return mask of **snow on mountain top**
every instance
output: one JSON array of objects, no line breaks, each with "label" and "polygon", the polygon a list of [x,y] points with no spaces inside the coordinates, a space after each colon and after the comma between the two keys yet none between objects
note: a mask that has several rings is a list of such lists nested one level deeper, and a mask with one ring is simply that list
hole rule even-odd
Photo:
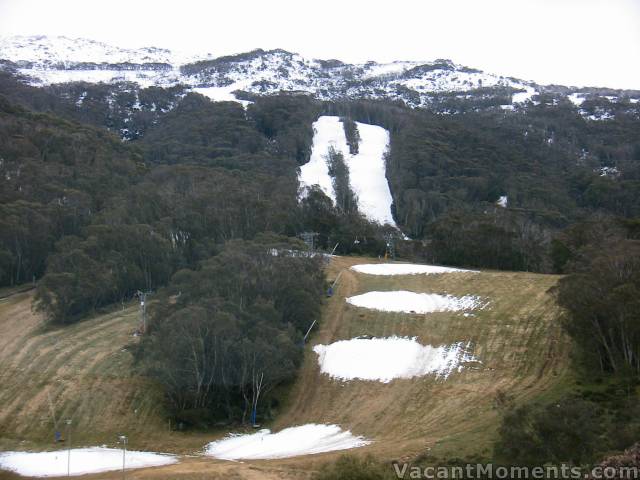
[{"label": "snow on mountain top", "polygon": [[138,64],[153,63],[162,63],[176,65],[193,62],[198,59],[211,58],[211,55],[190,55],[156,47],[146,47],[134,49],[117,47],[97,41],[80,38],[74,39],[62,36],[15,36],[0,38],[0,58],[16,62],[29,62],[44,67],[58,65],[67,65],[73,63],[105,63],[109,64],[130,63]]},{"label": "snow on mountain top", "polygon": [[576,92],[571,94],[567,97],[575,106],[580,107],[585,100],[585,98],[583,94]]},{"label": "snow on mountain top", "polygon": [[229,101],[241,103],[245,108],[252,102],[245,100],[238,100],[233,93],[234,91],[241,90],[247,87],[249,83],[245,82],[237,82],[227,86],[217,87],[198,87],[193,89],[193,91],[207,97],[215,102],[222,101]]},{"label": "snow on mountain top", "polygon": [[403,73],[411,68],[427,62],[422,62],[395,61],[395,62],[383,64],[379,64],[374,62],[369,62],[361,66],[365,72],[363,76],[365,78],[370,78]]},{"label": "snow on mountain top", "polygon": [[77,81],[115,83],[123,80],[136,83],[143,87],[154,86],[168,87],[181,84],[200,89],[215,100],[222,99],[234,100],[229,86],[236,84],[245,91],[258,95],[268,95],[283,92],[301,92],[322,100],[351,99],[362,98],[400,100],[412,107],[428,107],[435,92],[464,92],[489,87],[502,87],[528,91],[524,94],[515,95],[514,102],[533,91],[533,83],[499,76],[472,69],[441,59],[430,62],[404,61],[381,63],[348,64],[337,60],[316,60],[283,50],[259,50],[214,58],[210,55],[184,55],[165,49],[151,47],[136,49],[122,48],[91,40],[62,37],[30,36],[0,39],[0,58],[14,63],[30,83],[38,86]]},{"label": "snow on mountain top", "polygon": [[525,88],[525,92],[518,92],[513,94],[512,99],[512,103],[523,103],[531,100],[533,96],[537,94],[534,88],[527,86]]}]

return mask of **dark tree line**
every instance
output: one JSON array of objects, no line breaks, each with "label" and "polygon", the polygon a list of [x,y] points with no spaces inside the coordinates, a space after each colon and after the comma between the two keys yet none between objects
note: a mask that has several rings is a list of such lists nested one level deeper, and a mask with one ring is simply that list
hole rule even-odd
[{"label": "dark tree line", "polygon": [[[141,89],[129,84],[103,85],[71,84],[39,89],[26,86],[7,73],[0,74],[0,286],[38,280],[37,305],[54,323],[69,323],[141,289],[159,291],[149,330],[137,355],[142,368],[163,386],[172,415],[190,425],[210,425],[217,421],[245,421],[256,406],[264,419],[277,409],[276,389],[292,380],[301,358],[300,341],[310,322],[318,316],[323,288],[319,259],[284,254],[302,246],[290,238],[307,231],[318,232],[317,246],[343,254],[381,255],[385,250],[384,229],[358,215],[343,159],[334,154],[331,164],[339,199],[336,206],[317,188],[298,203],[297,168],[309,159],[313,135],[312,124],[321,113],[341,116],[352,154],[358,150],[356,121],[380,125],[391,132],[391,150],[386,163],[395,220],[414,241],[398,243],[398,253],[432,262],[480,267],[565,273],[555,293],[566,310],[565,325],[578,350],[578,367],[590,373],[599,372],[612,387],[586,389],[557,403],[515,407],[505,414],[497,453],[513,461],[587,461],[604,448],[625,448],[638,433],[635,390],[640,366],[639,289],[640,253],[640,129],[636,106],[620,104],[615,119],[604,122],[585,121],[569,103],[547,92],[538,96],[539,104],[507,113],[498,108],[512,91],[479,89],[465,99],[446,93],[433,98],[431,110],[410,109],[396,101],[319,102],[302,95],[255,96],[246,111],[236,103],[215,103],[182,89]],[[606,433],[595,438],[589,428],[577,443],[576,430],[589,421]],[[611,104],[591,98],[584,108],[594,112]],[[509,197],[506,208],[495,204],[502,195]]]},{"label": "dark tree line", "polygon": [[167,282],[177,262],[176,252],[168,240],[156,232],[148,225],[121,225],[93,225],[86,228],[85,237],[65,236],[57,242],[55,250],[48,258],[46,273],[38,283],[36,301],[36,307],[47,315],[50,321],[57,323],[70,323],[98,307],[128,298],[139,289],[149,290]]},{"label": "dark tree line", "polygon": [[349,214],[357,213],[357,197],[351,188],[349,171],[342,153],[337,151],[332,146],[327,154],[328,173],[331,177],[336,197],[336,208],[340,211]]},{"label": "dark tree line", "polygon": [[623,220],[600,216],[573,225],[552,241],[554,269],[565,274],[552,291],[565,312],[561,322],[573,341],[573,364],[577,381],[562,397],[517,404],[507,402],[494,453],[498,459],[516,464],[567,463],[578,465],[592,464],[612,451],[620,451],[634,444],[640,434],[638,391],[640,380],[640,230],[637,220]]},{"label": "dark tree line", "polygon": [[[296,167],[308,159],[313,135],[311,124],[321,113],[341,116],[352,151],[357,144],[355,120],[377,124],[390,130],[392,137],[387,172],[394,200],[393,210],[398,225],[416,241],[402,250],[429,261],[482,267],[550,271],[561,253],[556,238],[577,221],[600,212],[629,218],[637,216],[640,202],[638,121],[628,115],[609,122],[585,122],[573,108],[540,95],[540,105],[516,112],[483,110],[447,117],[385,101],[322,103],[300,95],[256,97],[246,112],[236,103],[213,103],[196,93],[180,97],[180,90],[136,89],[129,84],[105,85],[68,84],[46,89],[29,88],[3,73],[1,85],[9,100],[3,99],[0,121],[3,221],[0,267],[3,285],[40,278],[51,264],[50,274],[60,274],[66,262],[46,258],[61,254],[55,243],[70,235],[82,246],[90,236],[88,226],[136,225],[149,231],[170,251],[169,271],[194,265],[231,238],[251,238],[264,230],[293,236],[303,231],[318,231],[320,245],[344,253],[384,253],[383,231],[358,215],[341,162],[332,162],[340,198],[337,208],[317,190],[298,205],[296,201]],[[127,122],[145,122],[131,113],[134,106],[137,113],[157,112],[146,120],[140,137],[124,143],[106,131],[59,118],[78,119],[115,130]],[[115,279],[105,294],[78,305],[102,305],[125,293]],[[79,246],[92,261],[102,262],[103,254]],[[601,176],[599,166],[617,167],[619,174]],[[495,202],[501,195],[508,195],[508,208],[496,207]],[[151,276],[147,283],[162,285],[167,275]],[[45,112],[36,114],[16,103]],[[86,94],[77,106],[76,96]]]},{"label": "dark tree line", "polygon": [[350,152],[351,155],[355,155],[359,153],[359,145],[361,138],[355,121],[348,117],[341,117],[340,120],[342,122],[345,133],[345,135]]},{"label": "dark tree line", "polygon": [[71,123],[51,115],[34,113],[12,104],[0,95],[0,225],[0,284],[9,285],[29,281],[43,274],[48,256],[57,240],[65,235],[77,235],[96,212],[104,208],[116,192],[139,180],[143,167],[137,162],[141,157],[136,150],[123,146],[121,142],[106,131]]},{"label": "dark tree line", "polygon": [[[190,94],[135,141],[123,142],[107,131],[63,119],[51,113],[36,113],[3,99],[0,115],[0,158],[2,210],[0,240],[0,275],[2,284],[13,284],[40,279],[36,305],[55,323],[70,323],[103,306],[129,298],[139,289],[156,289],[166,284],[172,273],[181,268],[191,268],[217,252],[223,243],[235,238],[250,239],[263,231],[292,236],[304,231],[319,231],[321,247],[332,248],[338,243],[338,253],[383,253],[382,232],[357,214],[354,202],[336,207],[319,191],[300,204],[297,200],[296,168],[303,153],[309,150],[312,137],[311,125],[319,106],[305,97],[288,96],[256,100],[247,113],[236,103],[212,103],[200,95]],[[68,115],[54,100],[42,104]],[[38,89],[19,87],[36,93],[35,98],[49,98]],[[10,92],[15,100],[27,98],[22,90]],[[348,176],[337,175],[341,184],[348,188]]]},{"label": "dark tree line", "polygon": [[270,395],[275,388],[293,379],[302,356],[302,337],[314,319],[318,318],[324,285],[320,257],[291,255],[291,248],[301,248],[288,240],[262,236],[253,242],[232,241],[227,243],[220,253],[200,263],[197,270],[184,269],[177,272],[154,306],[149,328],[149,335],[144,338],[139,354],[144,370],[164,386],[170,410],[176,418],[191,425],[203,426],[219,420],[247,422],[253,409],[257,407],[260,416],[270,416],[278,401]]},{"label": "dark tree line", "polygon": [[603,372],[630,373],[636,376],[640,374],[640,239],[636,222],[616,222],[603,220],[595,224],[578,225],[556,243],[557,252],[564,253],[565,262],[564,268],[570,274],[561,279],[556,290],[558,301],[567,311],[565,322],[567,330],[579,347],[585,364],[594,366]]}]

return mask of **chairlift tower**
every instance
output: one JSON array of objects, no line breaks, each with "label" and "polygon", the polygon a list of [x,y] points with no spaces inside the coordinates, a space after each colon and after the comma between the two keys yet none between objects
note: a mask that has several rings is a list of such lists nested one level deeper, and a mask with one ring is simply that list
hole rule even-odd
[{"label": "chairlift tower", "polygon": [[386,235],[385,233],[386,248],[385,257],[395,260],[395,239],[396,241],[395,235],[391,233],[387,233]]},{"label": "chairlift tower", "polygon": [[136,294],[140,301],[140,321],[139,330],[141,334],[145,334],[147,325],[146,314],[146,310],[147,296],[153,292],[149,291],[145,292],[139,290]]},{"label": "chairlift tower", "polygon": [[66,441],[68,442],[67,451],[67,477],[70,477],[70,466],[71,444],[71,431],[72,419],[67,419],[66,418],[65,423],[67,427],[67,434]]},{"label": "chairlift tower", "polygon": [[122,476],[123,480],[125,480],[125,468],[126,454],[128,438],[126,435],[121,435],[119,437],[119,443],[123,444],[122,445],[123,456],[122,465]]}]

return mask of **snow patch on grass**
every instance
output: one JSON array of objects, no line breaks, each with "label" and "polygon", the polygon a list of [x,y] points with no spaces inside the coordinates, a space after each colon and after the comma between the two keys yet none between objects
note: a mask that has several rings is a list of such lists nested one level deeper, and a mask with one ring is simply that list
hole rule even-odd
[{"label": "snow patch on grass", "polygon": [[251,459],[274,459],[321,453],[338,450],[350,449],[367,445],[372,443],[360,436],[355,436],[349,431],[344,431],[337,425],[309,424],[305,425],[287,428],[276,433],[264,429],[252,434],[231,434],[227,438],[210,443],[205,448],[206,454],[216,458],[228,460]]},{"label": "snow patch on grass", "polygon": [[317,355],[321,372],[337,379],[346,380],[353,380],[357,379],[387,383],[394,379],[407,379],[432,374],[445,379],[454,371],[462,371],[463,363],[475,360],[467,351],[468,346],[462,343],[440,346],[423,345],[417,342],[416,338],[397,337],[365,339],[358,338],[335,342],[328,345],[316,345],[313,349]]},{"label": "snow patch on grass", "polygon": [[400,312],[422,314],[437,312],[470,310],[481,306],[479,297],[470,295],[459,297],[449,295],[445,295],[422,293],[418,293],[400,290],[402,291],[374,291],[351,297],[346,298],[348,303],[355,306],[389,312]]},{"label": "snow patch on grass", "polygon": [[479,273],[478,271],[431,265],[413,264],[398,264],[389,263],[385,264],[363,264],[351,266],[351,270],[364,274],[375,275],[402,275],[431,274],[456,273]]},{"label": "snow patch on grass", "polygon": [[[63,450],[46,452],[19,452],[13,451],[0,453],[0,469],[8,470],[23,476],[38,477],[66,476],[68,464],[68,450]],[[70,457],[70,475],[74,476],[122,469],[123,453],[120,449],[97,447],[72,449]],[[126,469],[130,469],[166,465],[178,462],[176,457],[171,455],[148,452],[132,451],[126,451],[125,464]]]}]

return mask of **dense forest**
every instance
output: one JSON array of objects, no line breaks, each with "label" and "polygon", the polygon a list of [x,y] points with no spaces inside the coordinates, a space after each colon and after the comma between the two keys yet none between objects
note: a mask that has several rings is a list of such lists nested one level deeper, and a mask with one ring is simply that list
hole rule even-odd
[{"label": "dense forest", "polygon": [[553,242],[557,267],[566,272],[552,292],[564,310],[563,325],[574,342],[574,363],[577,379],[571,391],[554,400],[516,406],[507,399],[504,404],[504,417],[500,432],[501,436],[495,447],[496,459],[529,465],[544,462],[589,465],[611,452],[623,450],[638,441],[640,431],[637,391],[639,385],[640,321],[638,303],[640,288],[640,232],[637,220],[595,218],[571,225]]},{"label": "dense forest", "polygon": [[[0,209],[0,283],[5,286],[37,281],[35,306],[51,323],[62,325],[76,322],[112,304],[130,301],[140,291],[151,292],[153,301],[147,333],[136,355],[141,371],[165,388],[168,412],[183,426],[201,428],[220,422],[246,422],[271,415],[278,402],[272,391],[293,379],[302,356],[301,340],[318,313],[325,288],[320,256],[306,255],[307,245],[295,237],[305,231],[316,231],[319,246],[341,245],[339,252],[377,253],[384,250],[383,229],[366,221],[355,209],[336,206],[318,189],[298,203],[297,167],[308,159],[313,134],[311,126],[321,108],[308,98],[284,96],[255,102],[248,113],[238,103],[213,103],[198,94],[189,94],[145,123],[135,119],[140,137],[122,136],[120,115],[128,110],[132,98],[121,95],[125,87],[89,86],[80,109],[68,103],[58,89],[33,89],[4,76],[4,96],[0,97]],[[110,109],[104,101],[88,101],[113,93],[124,106]],[[197,365],[183,360],[196,346],[200,348]],[[364,241],[352,246],[354,235],[361,235]],[[157,93],[153,88],[138,98]],[[170,99],[174,92],[163,92]]]},{"label": "dense forest", "polygon": [[[488,109],[455,115],[441,115],[380,102],[358,102],[329,106],[329,111],[344,114],[358,121],[383,125],[392,135],[387,174],[393,196],[396,222],[410,238],[422,241],[423,247],[412,251],[426,260],[439,263],[503,269],[555,272],[550,255],[552,240],[571,225],[595,215],[633,219],[640,214],[640,111],[622,113],[612,121],[587,121],[566,98],[541,96],[539,105],[531,105],[523,111],[507,111]],[[507,208],[497,205],[499,197],[507,197]]]},{"label": "dense forest", "polygon": [[277,407],[277,399],[269,397],[274,388],[293,379],[302,358],[303,337],[313,321],[318,318],[324,286],[321,257],[293,256],[291,248],[296,246],[285,238],[271,238],[260,236],[253,242],[234,240],[226,243],[222,251],[199,265],[197,270],[183,268],[175,274],[168,288],[160,293],[160,301],[155,304],[149,331],[138,354],[145,370],[166,387],[171,411],[177,419],[187,425],[206,426],[216,421],[249,421],[251,412],[260,408],[261,416],[269,416],[272,409]]},{"label": "dense forest", "polygon": [[[342,254],[384,255],[389,233],[395,237],[398,258],[464,266],[565,274],[554,293],[566,312],[563,323],[577,346],[576,364],[587,380],[556,407],[539,403],[516,408],[505,402],[496,458],[514,461],[590,462],[607,451],[627,447],[640,432],[634,398],[640,366],[640,294],[640,106],[626,105],[611,120],[586,120],[566,98],[541,93],[538,103],[507,111],[499,107],[510,92],[478,90],[467,99],[445,94],[434,97],[432,109],[415,109],[390,101],[321,102],[304,95],[253,96],[247,108],[232,102],[214,102],[180,87],[143,89],[131,84],[67,84],[33,89],[6,72],[0,74],[0,286],[37,282],[36,307],[54,324],[71,324],[113,303],[128,301],[139,291],[154,291],[149,328],[136,354],[141,370],[165,387],[168,411],[187,426],[208,426],[221,420],[247,422],[253,414],[268,418],[277,407],[276,388],[292,380],[303,353],[300,347],[304,332],[319,313],[324,286],[321,256],[313,256],[299,239],[302,232],[316,232],[316,247]],[[369,223],[358,211],[343,158],[333,151],[330,165],[338,200],[335,204],[317,187],[298,201],[297,168],[309,160],[313,136],[312,123],[322,114],[341,116],[352,154],[359,148],[356,121],[384,126],[391,132],[391,145],[386,161],[396,223],[411,240],[392,228]],[[596,111],[599,101],[589,99],[582,108]],[[579,428],[586,423],[596,425],[601,434]],[[593,388],[594,371],[603,388]],[[191,363],[179,360],[196,351]],[[345,459],[343,469],[356,468]]]}]

